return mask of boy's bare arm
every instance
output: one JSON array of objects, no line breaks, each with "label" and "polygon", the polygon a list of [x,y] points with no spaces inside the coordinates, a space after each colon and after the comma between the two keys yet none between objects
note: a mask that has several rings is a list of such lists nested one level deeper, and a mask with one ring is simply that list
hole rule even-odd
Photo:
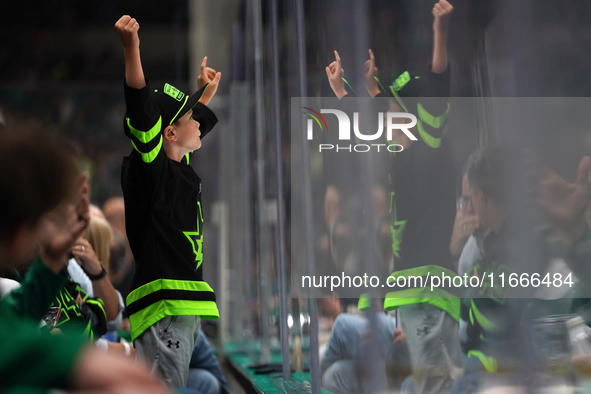
[{"label": "boy's bare arm", "polygon": [[439,74],[445,72],[448,66],[447,49],[447,33],[453,10],[453,6],[446,0],[440,0],[434,7],[432,11],[434,18],[433,26],[434,34],[434,43],[432,63],[431,68],[432,72]]},{"label": "boy's bare arm", "polygon": [[146,86],[145,79],[141,62],[139,47],[140,43],[138,32],[140,27],[138,22],[133,18],[128,15],[123,15],[116,23],[114,27],[119,37],[123,47],[125,62],[125,76],[127,85],[136,89],[140,89]]}]

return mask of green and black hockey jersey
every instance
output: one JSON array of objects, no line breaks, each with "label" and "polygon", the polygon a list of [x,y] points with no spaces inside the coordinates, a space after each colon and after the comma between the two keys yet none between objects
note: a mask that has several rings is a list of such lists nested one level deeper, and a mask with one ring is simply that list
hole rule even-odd
[{"label": "green and black hockey jersey", "polygon": [[[131,289],[126,301],[133,341],[152,325],[167,315],[196,315],[206,319],[218,319],[219,315],[213,290],[203,279],[203,211],[201,205],[201,180],[189,163],[189,155],[180,162],[168,158],[162,146],[163,140],[162,131],[165,127],[159,108],[153,100],[150,86],[148,81],[143,89],[133,89],[125,84],[124,88],[127,110],[124,126],[126,135],[130,138],[134,148],[130,154],[123,159],[121,180],[125,203],[126,230],[136,264],[136,270]],[[199,123],[202,138],[218,123],[215,114],[200,102],[193,107],[193,116]]]}]

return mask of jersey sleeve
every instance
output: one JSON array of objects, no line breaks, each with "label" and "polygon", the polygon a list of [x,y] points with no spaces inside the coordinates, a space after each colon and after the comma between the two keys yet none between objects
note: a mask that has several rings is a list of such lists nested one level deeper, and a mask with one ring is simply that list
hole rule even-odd
[{"label": "jersey sleeve", "polygon": [[160,110],[151,98],[151,92],[148,80],[146,80],[146,86],[140,89],[135,89],[130,87],[124,82],[124,91],[127,110],[124,121],[124,128],[126,136],[130,139],[134,149],[141,157],[142,161],[147,164],[154,162],[159,155],[163,153],[162,119]]},{"label": "jersey sleeve", "polygon": [[430,147],[435,149],[440,147],[443,139],[447,133],[448,129],[448,117],[451,106],[449,101],[450,89],[450,67],[445,72],[438,74],[429,71],[428,82],[417,103],[417,115],[418,121],[417,126],[421,139]]}]

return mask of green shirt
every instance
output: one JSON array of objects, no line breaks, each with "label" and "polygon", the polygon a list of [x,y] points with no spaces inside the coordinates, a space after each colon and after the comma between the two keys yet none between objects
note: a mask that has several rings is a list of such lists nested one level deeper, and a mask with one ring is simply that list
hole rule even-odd
[{"label": "green shirt", "polygon": [[34,392],[47,391],[52,388],[60,388],[65,389],[69,387],[70,375],[75,362],[83,347],[88,341],[81,337],[41,333],[38,328],[40,320],[47,313],[49,306],[67,279],[66,271],[56,274],[47,268],[38,258],[25,276],[21,287],[14,290],[0,302],[0,391],[19,392]]}]

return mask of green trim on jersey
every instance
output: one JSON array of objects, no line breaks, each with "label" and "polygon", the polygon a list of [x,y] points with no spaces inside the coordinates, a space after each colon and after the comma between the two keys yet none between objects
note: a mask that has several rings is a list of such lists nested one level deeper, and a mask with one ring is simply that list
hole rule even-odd
[{"label": "green trim on jersey", "polygon": [[130,292],[126,299],[126,304],[128,305],[150,294],[160,290],[175,290],[198,291],[206,291],[213,292],[213,290],[209,285],[209,284],[203,281],[189,281],[165,279],[158,279],[145,284]]},{"label": "green trim on jersey", "polygon": [[418,117],[424,122],[428,125],[434,128],[438,129],[442,127],[446,123],[451,107],[449,101],[447,104],[447,109],[442,115],[438,116],[434,116],[427,111],[420,102],[417,105]]},{"label": "green trim on jersey", "polygon": [[127,125],[132,135],[134,135],[140,142],[144,143],[148,143],[154,139],[160,132],[161,130],[162,119],[160,116],[155,125],[147,131],[143,131],[136,129],[132,126],[130,122],[130,118],[126,118]]},{"label": "green trim on jersey", "polygon": [[478,358],[484,367],[487,371],[492,373],[497,372],[498,368],[497,361],[493,357],[489,357],[483,354],[481,351],[477,350],[469,350],[467,354],[468,357],[474,357]]},{"label": "green trim on jersey", "polygon": [[367,311],[370,309],[371,303],[369,293],[363,293],[362,295],[361,293],[358,303],[358,309],[361,311]]},{"label": "green trim on jersey", "polygon": [[[441,288],[434,288],[432,292],[430,287],[418,287],[402,290],[389,292],[384,301],[384,309],[387,311],[392,310],[404,305],[426,302],[447,312],[457,321],[459,321],[460,315],[460,299],[455,295]],[[458,275],[453,271],[443,267],[435,265],[428,265],[395,272],[390,275],[388,279],[389,283],[393,283],[398,278],[403,277],[410,281],[414,277],[438,276],[447,275],[452,279]]]},{"label": "green trim on jersey", "polygon": [[469,311],[470,323],[474,326],[474,318],[484,330],[489,331],[496,331],[499,327],[488,319],[481,313],[472,299],[471,302],[471,307]]},{"label": "green trim on jersey", "polygon": [[135,150],[141,155],[142,159],[145,163],[149,163],[153,162],[159,153],[162,147],[163,141],[162,135],[160,135],[160,140],[157,146],[151,151],[147,153],[144,153],[139,150],[133,141],[134,140],[130,140]]},{"label": "green trim on jersey", "polygon": [[444,274],[453,278],[453,277],[458,276],[455,272],[449,269],[436,265],[427,265],[414,268],[410,268],[405,270],[393,272],[390,276],[396,279],[399,277],[404,277],[408,278],[416,276],[428,276],[426,275],[435,276],[440,276]]},{"label": "green trim on jersey", "polygon": [[195,315],[207,320],[219,319],[219,313],[215,301],[171,300],[161,300],[152,304],[129,317],[132,336],[132,342],[147,329],[166,316],[191,315]]},{"label": "green trim on jersey", "polygon": [[420,118],[418,119],[417,128],[422,139],[428,146],[435,149],[440,147],[443,139],[446,134],[448,130],[448,125],[446,125],[442,134],[439,138],[431,136],[424,128],[423,123]]},{"label": "green trim on jersey", "polygon": [[[458,322],[460,318],[460,299],[441,289],[435,289],[432,291],[428,288],[419,288],[417,289],[410,289],[388,293],[384,302],[384,311],[390,311],[396,309],[401,306],[413,304],[427,303],[445,311]],[[434,297],[441,297],[439,298],[432,298]]]},{"label": "green trim on jersey", "polygon": [[[440,147],[443,139],[447,133],[448,129],[447,119],[451,108],[450,104],[448,101],[446,110],[441,116],[434,116],[427,111],[420,102],[417,105],[418,117],[417,128],[422,139],[428,146],[435,149]],[[425,123],[431,127],[439,130],[445,123],[445,127],[440,137],[435,137],[429,134],[425,129],[423,123]]]}]

